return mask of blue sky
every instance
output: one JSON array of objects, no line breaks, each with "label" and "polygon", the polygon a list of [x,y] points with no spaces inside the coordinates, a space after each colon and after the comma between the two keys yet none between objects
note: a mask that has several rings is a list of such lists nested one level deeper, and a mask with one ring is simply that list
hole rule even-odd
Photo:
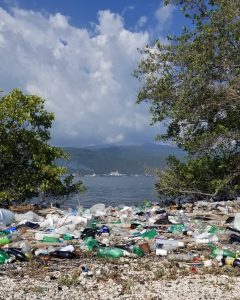
[{"label": "blue sky", "polygon": [[157,38],[164,41],[167,34],[179,34],[185,21],[178,8],[171,6],[164,7],[162,1],[150,0],[127,1],[121,0],[18,0],[0,0],[0,57],[1,61],[0,82],[0,88],[7,92],[16,87],[22,89],[25,93],[37,94],[46,99],[46,108],[55,113],[55,120],[52,130],[52,142],[56,145],[81,147],[87,145],[106,144],[131,144],[152,142],[157,133],[162,130],[162,125],[150,126],[151,117],[148,105],[144,104],[140,105],[135,104],[137,93],[140,87],[139,82],[132,76],[132,72],[136,67],[141,58],[137,48],[142,48]]}]

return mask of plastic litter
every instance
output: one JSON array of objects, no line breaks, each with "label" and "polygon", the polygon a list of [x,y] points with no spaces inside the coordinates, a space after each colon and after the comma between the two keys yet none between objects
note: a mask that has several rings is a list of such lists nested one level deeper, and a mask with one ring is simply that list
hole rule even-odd
[{"label": "plastic litter", "polygon": [[14,213],[13,213],[9,210],[5,209],[1,208],[3,209],[0,209],[0,227],[4,227],[11,224],[13,222],[15,217]]},{"label": "plastic litter", "polygon": [[[10,211],[1,209],[2,215],[0,214],[1,225],[0,232],[0,264],[9,263],[18,260],[24,262],[40,258],[48,260],[69,259],[77,259],[87,255],[94,256],[98,259],[103,258],[126,260],[134,259],[139,260],[146,255],[150,259],[162,260],[177,261],[179,268],[183,265],[188,268],[190,272],[197,272],[216,265],[235,267],[240,267],[239,248],[240,236],[239,213],[228,207],[226,216],[221,213],[225,209],[219,210],[217,205],[213,203],[206,203],[200,201],[192,206],[187,204],[179,209],[175,206],[162,209],[159,204],[149,202],[145,205],[139,206],[129,206],[107,207],[101,203],[94,205],[89,209],[77,208],[66,210],[51,208],[41,210],[41,216],[37,213],[30,211],[23,214],[14,214]],[[92,277],[93,273],[84,265],[82,272],[83,277]],[[210,213],[212,207],[214,213]],[[221,207],[225,208],[222,202]],[[239,205],[240,210],[240,198]]]},{"label": "plastic litter", "polygon": [[236,213],[234,219],[234,224],[233,225],[235,229],[240,230],[240,213]]}]

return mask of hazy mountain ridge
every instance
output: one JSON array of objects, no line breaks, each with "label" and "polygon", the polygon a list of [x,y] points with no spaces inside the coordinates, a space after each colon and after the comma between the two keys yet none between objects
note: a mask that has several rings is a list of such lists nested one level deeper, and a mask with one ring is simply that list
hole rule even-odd
[{"label": "hazy mountain ridge", "polygon": [[165,145],[147,144],[137,146],[97,146],[82,148],[74,148],[68,147],[64,148],[70,157],[69,161],[59,161],[56,163],[66,166],[69,172],[77,172],[82,175],[87,174],[106,174],[117,170],[121,173],[128,174],[141,174],[152,173],[156,168],[161,169],[166,168],[166,158],[170,155],[174,155],[182,160],[184,156],[184,152],[175,147]]}]

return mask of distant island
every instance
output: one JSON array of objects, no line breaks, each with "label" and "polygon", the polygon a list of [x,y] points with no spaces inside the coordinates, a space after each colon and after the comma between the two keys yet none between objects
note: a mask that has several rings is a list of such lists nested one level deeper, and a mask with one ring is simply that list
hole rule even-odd
[{"label": "distant island", "polygon": [[180,159],[184,159],[185,153],[176,147],[165,145],[160,145],[152,143],[149,144],[120,146],[118,145],[113,146],[105,145],[80,148],[72,148],[68,147],[63,149],[68,153],[70,158],[68,161],[60,160],[56,161],[59,165],[63,165],[67,167],[69,173],[73,173],[81,175],[95,176],[98,175],[112,176],[135,175],[153,175],[156,169],[164,169],[166,166],[166,158],[170,155],[174,155]]}]

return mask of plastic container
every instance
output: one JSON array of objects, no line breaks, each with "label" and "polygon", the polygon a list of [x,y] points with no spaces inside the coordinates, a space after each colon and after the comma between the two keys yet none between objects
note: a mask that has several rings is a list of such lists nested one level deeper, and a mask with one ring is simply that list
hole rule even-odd
[{"label": "plastic container", "polygon": [[104,225],[100,227],[98,231],[99,234],[108,233],[109,235],[110,232],[109,227],[108,227]]},{"label": "plastic container", "polygon": [[168,240],[157,238],[156,241],[156,248],[160,248],[168,250],[173,250],[179,247],[184,247],[184,243],[180,241],[176,240]]},{"label": "plastic container", "polygon": [[91,251],[96,247],[98,246],[98,241],[94,239],[90,236],[91,237],[88,237],[84,239],[84,243],[88,250]]},{"label": "plastic container", "polygon": [[96,204],[91,207],[89,211],[90,211],[90,215],[91,214],[94,216],[104,216],[106,213],[106,209],[105,204],[98,203],[100,204]]},{"label": "plastic container", "polygon": [[2,250],[0,250],[0,264],[4,264],[9,262],[10,260],[10,258],[8,254]]},{"label": "plastic container", "polygon": [[7,236],[5,237],[0,238],[0,246],[2,246],[10,243],[11,241]]},{"label": "plastic container", "polygon": [[62,251],[73,252],[75,249],[73,245],[68,245],[64,247],[62,247],[58,250]]},{"label": "plastic container", "polygon": [[33,256],[31,250],[31,245],[28,243],[24,241],[24,243],[23,241],[20,245],[22,251],[26,257],[30,260],[34,257]]},{"label": "plastic container", "polygon": [[223,257],[222,260],[222,264],[225,265],[236,267],[240,267],[240,259],[238,259],[230,257]]},{"label": "plastic container", "polygon": [[7,234],[17,231],[17,227],[15,226],[11,227],[9,227],[3,230],[3,232]]},{"label": "plastic container", "polygon": [[63,251],[57,250],[52,252],[51,251],[50,256],[58,258],[71,259],[73,259],[77,257],[75,253],[73,252],[67,251]]},{"label": "plastic container", "polygon": [[35,235],[35,240],[42,241],[44,237],[48,237],[57,238],[59,239],[60,238],[60,234],[56,233],[51,233],[41,232],[37,232]]},{"label": "plastic container", "polygon": [[0,227],[6,227],[6,226],[11,224],[12,223],[13,223],[15,217],[14,212],[13,214],[10,210],[4,209],[0,209]]},{"label": "plastic container", "polygon": [[168,232],[174,233],[185,232],[186,230],[185,226],[183,225],[185,224],[173,224],[175,225],[171,225],[168,229]]},{"label": "plastic container", "polygon": [[240,236],[236,234],[231,234],[230,237],[230,243],[234,243],[235,242],[240,243]]},{"label": "plastic container", "polygon": [[13,248],[9,248],[5,250],[6,253],[10,255],[12,255],[17,259],[15,260],[24,261],[28,261],[28,258],[26,256],[21,250]]},{"label": "plastic container", "polygon": [[100,257],[116,258],[124,256],[124,250],[123,250],[119,248],[115,248],[105,247],[107,248],[99,247],[97,251],[97,255]]},{"label": "plastic container", "polygon": [[15,214],[15,218],[17,222],[26,221],[35,222],[39,222],[43,221],[43,217],[42,217],[38,215],[34,212],[33,211],[29,211],[29,212],[22,214]]},{"label": "plastic container", "polygon": [[190,254],[169,254],[168,257],[169,260],[178,261],[186,262],[190,262],[194,260],[193,259],[194,256]]},{"label": "plastic container", "polygon": [[214,246],[215,247],[210,247],[212,248],[212,252],[211,253],[213,257],[222,256],[226,256],[227,258],[227,256],[235,258],[236,257],[236,253],[231,251],[227,249],[222,249],[218,247]]},{"label": "plastic container", "polygon": [[62,240],[73,240],[74,238],[75,237],[71,234],[67,233],[63,234],[60,236],[64,239]]},{"label": "plastic container", "polygon": [[151,252],[150,246],[149,246],[148,242],[146,242],[138,244],[140,249],[145,253],[147,253]]},{"label": "plastic container", "polygon": [[234,224],[233,224],[235,229],[240,230],[240,213],[236,213],[234,219]]},{"label": "plastic container", "polygon": [[43,242],[52,243],[60,243],[60,239],[55,237],[48,236],[44,236],[42,240]]},{"label": "plastic container", "polygon": [[158,233],[155,229],[151,229],[153,230],[146,231],[143,233],[141,235],[142,238],[152,239],[158,235]]},{"label": "plastic container", "polygon": [[145,252],[140,246],[135,245],[131,247],[131,249],[132,253],[133,253],[140,257],[144,256]]},{"label": "plastic container", "polygon": [[158,248],[156,248],[156,255],[159,256],[166,256],[167,254],[167,250]]}]

